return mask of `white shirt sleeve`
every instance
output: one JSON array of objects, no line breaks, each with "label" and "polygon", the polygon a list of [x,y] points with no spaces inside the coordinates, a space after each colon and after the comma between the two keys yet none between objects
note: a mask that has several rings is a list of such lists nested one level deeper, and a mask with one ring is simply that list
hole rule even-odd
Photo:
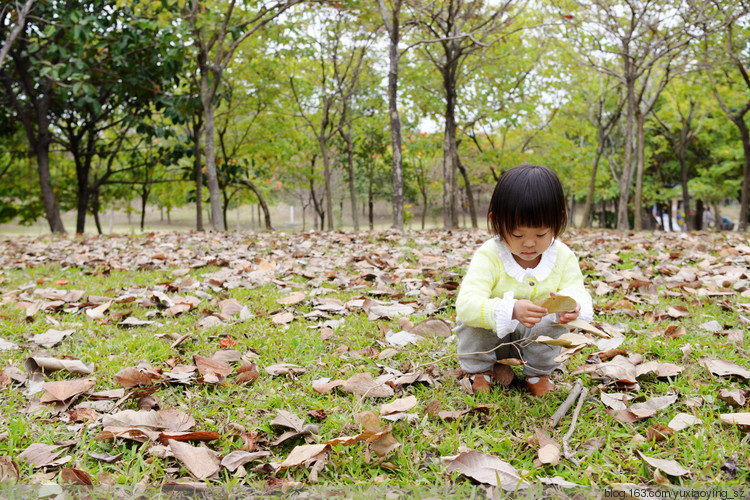
[{"label": "white shirt sleeve", "polygon": [[496,333],[499,339],[503,339],[517,328],[519,321],[512,319],[513,315],[513,311],[516,301],[513,290],[504,294],[502,299],[497,304],[494,311],[496,327]]}]

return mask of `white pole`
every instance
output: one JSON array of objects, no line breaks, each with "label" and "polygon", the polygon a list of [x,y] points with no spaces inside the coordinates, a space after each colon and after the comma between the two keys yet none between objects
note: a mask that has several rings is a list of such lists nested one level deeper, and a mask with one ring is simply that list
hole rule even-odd
[{"label": "white pole", "polygon": [[113,234],[114,216],[114,208],[113,206],[110,210],[109,230],[109,234]]},{"label": "white pole", "polygon": [[239,202],[236,208],[236,231],[239,232],[240,230],[240,207]]},{"label": "white pole", "polygon": [[290,210],[290,224],[294,224],[294,205],[291,205],[289,206]]}]

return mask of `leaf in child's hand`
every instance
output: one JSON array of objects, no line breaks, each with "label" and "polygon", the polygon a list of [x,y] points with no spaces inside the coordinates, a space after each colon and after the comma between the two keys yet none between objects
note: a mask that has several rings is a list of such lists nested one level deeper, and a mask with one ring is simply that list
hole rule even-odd
[{"label": "leaf in child's hand", "polygon": [[553,295],[541,301],[537,301],[536,304],[547,309],[548,313],[558,313],[571,311],[575,309],[578,303],[571,297],[563,295]]}]

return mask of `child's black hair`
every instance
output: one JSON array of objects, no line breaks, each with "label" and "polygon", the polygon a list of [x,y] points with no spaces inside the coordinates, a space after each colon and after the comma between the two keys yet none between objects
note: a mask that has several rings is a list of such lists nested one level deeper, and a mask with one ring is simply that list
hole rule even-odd
[{"label": "child's black hair", "polygon": [[565,197],[561,182],[555,173],[547,167],[524,164],[510,169],[502,175],[496,186],[491,199],[488,214],[488,225],[492,233],[505,240],[515,228],[520,226],[533,227],[549,227],[557,239],[564,231],[567,224],[567,211]]}]

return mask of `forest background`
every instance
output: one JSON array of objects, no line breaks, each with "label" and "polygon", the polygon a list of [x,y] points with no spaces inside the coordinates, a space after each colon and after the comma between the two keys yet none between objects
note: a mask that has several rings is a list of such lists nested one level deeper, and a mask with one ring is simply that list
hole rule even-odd
[{"label": "forest background", "polygon": [[[174,211],[192,210],[193,229],[232,230],[230,212],[270,229],[295,220],[294,206],[304,229],[372,228],[385,210],[393,228],[424,227],[431,215],[444,228],[483,225],[482,210],[502,172],[522,162],[548,165],[561,176],[578,225],[640,230],[654,227],[655,216],[667,209],[675,219],[685,214],[684,227],[701,230],[707,220],[721,221],[723,205],[738,206],[736,228],[747,230],[750,177],[749,5],[742,0],[430,1],[397,0],[320,2],[282,1],[27,0],[2,2],[0,20],[0,222],[27,225],[43,219],[52,233],[92,231],[105,232],[107,212],[139,216],[142,230],[148,206],[171,218]],[[62,223],[66,213],[73,213],[75,227]]]}]

